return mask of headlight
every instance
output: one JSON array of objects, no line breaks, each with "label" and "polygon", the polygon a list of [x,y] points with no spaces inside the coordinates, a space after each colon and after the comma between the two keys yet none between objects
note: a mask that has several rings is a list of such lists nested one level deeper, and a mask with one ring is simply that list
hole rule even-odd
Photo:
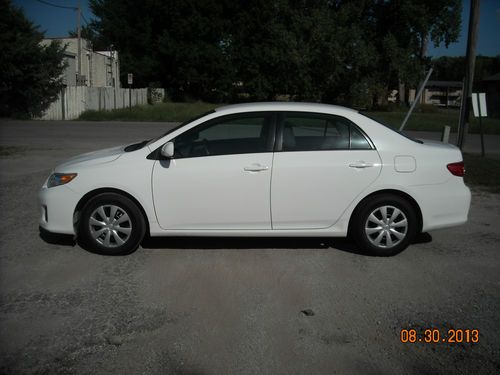
[{"label": "headlight", "polygon": [[48,188],[66,184],[73,180],[77,175],[76,173],[53,173],[49,178],[47,184]]}]

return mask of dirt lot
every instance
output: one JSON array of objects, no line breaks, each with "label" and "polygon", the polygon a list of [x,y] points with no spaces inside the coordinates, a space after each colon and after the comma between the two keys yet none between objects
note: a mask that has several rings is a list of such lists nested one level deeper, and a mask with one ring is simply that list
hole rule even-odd
[{"label": "dirt lot", "polygon": [[[37,191],[52,168],[63,159],[82,152],[147,138],[165,131],[166,124],[54,122],[5,122],[0,124],[0,145],[12,147],[0,157],[0,211],[3,215],[0,230],[0,373],[58,373],[233,374],[365,374],[500,373],[500,225],[500,196],[474,190],[469,223],[461,227],[433,232],[396,257],[376,258],[360,254],[349,241],[336,239],[199,239],[177,238],[146,241],[138,251],[127,257],[104,257],[86,252],[67,238],[59,238],[56,244],[47,243],[39,237]],[[437,328],[444,337],[450,329],[479,329],[479,343],[400,343],[400,330]]]}]

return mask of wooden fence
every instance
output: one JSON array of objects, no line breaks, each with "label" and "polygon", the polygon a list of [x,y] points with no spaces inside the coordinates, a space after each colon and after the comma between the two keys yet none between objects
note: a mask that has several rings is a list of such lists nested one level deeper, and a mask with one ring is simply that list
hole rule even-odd
[{"label": "wooden fence", "polygon": [[[38,118],[44,120],[70,120],[78,118],[83,111],[90,110],[107,110],[125,108],[131,106],[146,104],[148,103],[148,88],[135,89],[104,87],[70,86],[63,89],[57,100],[45,111],[44,115]],[[163,93],[163,89],[153,89],[162,91]]]}]

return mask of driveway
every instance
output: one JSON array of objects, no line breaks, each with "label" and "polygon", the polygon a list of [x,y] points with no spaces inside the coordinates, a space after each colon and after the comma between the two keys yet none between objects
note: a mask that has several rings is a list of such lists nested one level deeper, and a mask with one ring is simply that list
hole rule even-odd
[{"label": "driveway", "polygon": [[[274,238],[170,238],[147,240],[137,252],[125,257],[106,257],[86,252],[67,237],[39,238],[37,191],[54,166],[65,158],[96,149],[146,139],[164,132],[171,124],[158,123],[28,122],[0,122],[0,145],[14,147],[0,158],[0,211],[2,215],[0,230],[0,373],[187,374],[363,374],[500,373],[500,254],[497,247],[500,242],[500,195],[474,190],[469,222],[461,227],[430,232],[396,257],[376,258],[360,254],[351,242],[341,239],[311,238],[294,239]],[[437,329],[441,334],[439,343],[401,343],[401,329],[416,329],[419,333],[428,328]],[[448,343],[441,340],[453,329],[479,329],[479,343]]]}]

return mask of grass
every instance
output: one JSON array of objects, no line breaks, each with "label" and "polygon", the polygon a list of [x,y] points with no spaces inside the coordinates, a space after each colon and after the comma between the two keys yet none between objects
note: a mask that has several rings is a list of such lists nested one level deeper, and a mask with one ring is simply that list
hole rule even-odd
[{"label": "grass", "polygon": [[486,157],[482,157],[478,155],[464,154],[464,160],[466,168],[465,183],[471,186],[479,187],[494,193],[500,194],[500,160]]},{"label": "grass", "polygon": [[[441,131],[443,126],[447,125],[451,127],[451,132],[457,132],[459,113],[458,109],[438,109],[433,113],[424,113],[414,112],[410,117],[405,127],[405,130],[436,131]],[[400,126],[407,112],[400,111],[398,112],[367,112],[366,114],[379,121],[398,129]],[[485,134],[500,134],[500,119],[490,118],[482,118],[483,130]],[[479,122],[477,118],[471,117],[471,122],[469,128],[469,133],[479,133]]]},{"label": "grass", "polygon": [[[222,105],[202,102],[182,103],[167,102],[153,105],[136,106],[131,109],[120,109],[108,111],[86,111],[80,116],[79,120],[97,121],[157,121],[182,122]],[[405,128],[406,130],[439,131],[446,125],[450,126],[452,132],[456,132],[457,128],[459,112],[458,109],[444,109],[435,107],[429,108],[427,105],[426,111],[432,110],[431,113],[420,112],[418,107],[410,118]],[[406,114],[405,110],[389,112],[366,112],[366,114],[379,121],[398,129]],[[500,134],[500,119],[487,118],[483,118],[483,129],[486,134]],[[479,123],[477,118],[472,118],[469,133],[479,133]]]},{"label": "grass", "polygon": [[0,157],[4,157],[17,156],[24,153],[26,151],[26,147],[18,146],[0,146]]},{"label": "grass", "polygon": [[165,102],[152,105],[148,105],[136,106],[131,108],[119,109],[108,111],[86,111],[80,115],[79,120],[96,121],[156,121],[183,122],[217,107],[221,105],[202,102],[182,103]]}]

